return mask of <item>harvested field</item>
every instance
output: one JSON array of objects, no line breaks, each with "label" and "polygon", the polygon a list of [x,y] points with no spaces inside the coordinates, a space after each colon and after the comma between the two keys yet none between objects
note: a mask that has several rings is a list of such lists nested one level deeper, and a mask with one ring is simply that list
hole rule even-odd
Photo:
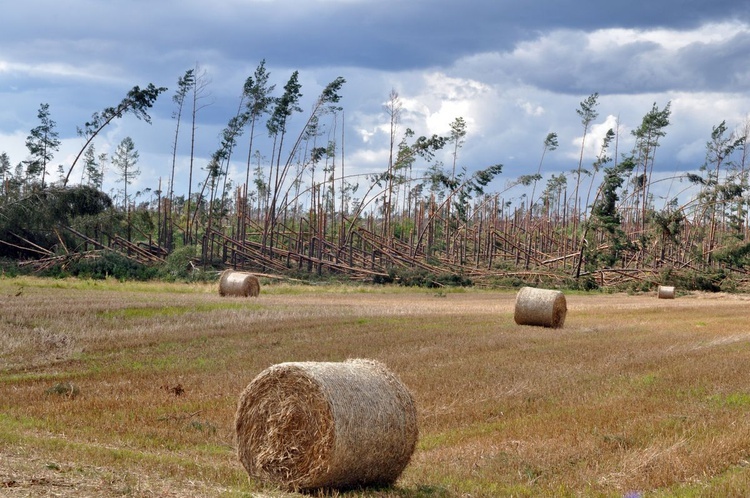
[{"label": "harvested field", "polygon": [[651,496],[745,496],[750,489],[750,295],[690,294],[666,301],[652,295],[567,294],[565,328],[522,327],[513,323],[515,291],[434,291],[376,287],[300,286],[266,283],[257,300],[226,300],[217,295],[215,285],[150,284],[1,278],[0,293],[0,496],[137,497],[170,496],[302,496],[271,489],[249,479],[237,457],[234,420],[239,394],[263,370],[276,363],[373,358],[392,370],[414,395],[419,428],[416,452],[393,488],[346,491],[340,495],[381,497],[622,496],[633,491]]}]

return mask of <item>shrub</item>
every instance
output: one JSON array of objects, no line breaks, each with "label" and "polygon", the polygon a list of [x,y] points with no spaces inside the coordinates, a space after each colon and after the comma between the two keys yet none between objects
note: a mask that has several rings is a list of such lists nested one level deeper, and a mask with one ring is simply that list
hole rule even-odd
[{"label": "shrub", "polygon": [[454,287],[465,287],[474,285],[471,279],[455,273],[439,273],[435,274],[421,268],[391,268],[387,277],[374,277],[374,283],[397,283],[401,286],[434,288],[447,286]]},{"label": "shrub", "polygon": [[190,245],[176,249],[167,256],[165,262],[159,269],[158,274],[159,278],[169,281],[181,280],[196,281],[205,281],[208,275],[196,266],[196,258],[197,250],[196,246]]},{"label": "shrub", "polygon": [[8,277],[15,277],[19,275],[21,271],[18,265],[17,261],[11,259],[5,258],[0,258],[0,275]]},{"label": "shrub", "polygon": [[692,290],[711,292],[719,292],[725,284],[723,283],[730,277],[722,270],[714,272],[699,272],[695,271],[679,272],[672,271],[668,273],[669,277],[668,281],[662,283],[666,285],[673,285],[679,289]]},{"label": "shrub", "polygon": [[100,279],[111,277],[121,280],[139,280],[143,281],[152,279],[157,277],[158,268],[148,266],[128,258],[118,253],[110,251],[105,251],[100,256],[92,258],[82,258],[73,263],[68,266],[67,271],[60,268],[51,270],[53,276],[60,276],[66,273],[75,276],[83,278]]}]

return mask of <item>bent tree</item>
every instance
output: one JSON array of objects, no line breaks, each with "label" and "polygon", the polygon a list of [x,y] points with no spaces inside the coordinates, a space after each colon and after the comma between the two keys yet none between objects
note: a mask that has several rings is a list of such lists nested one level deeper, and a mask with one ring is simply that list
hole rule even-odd
[{"label": "bent tree", "polygon": [[116,107],[108,107],[99,112],[94,113],[91,120],[85,123],[83,128],[78,128],[78,134],[86,140],[70,167],[63,181],[63,186],[67,185],[71,174],[77,163],[93,140],[104,128],[114,120],[121,118],[128,113],[150,124],[152,119],[147,112],[154,104],[160,94],[168,89],[164,87],[157,87],[150,83],[144,90],[136,85],[129,91],[124,99]]}]

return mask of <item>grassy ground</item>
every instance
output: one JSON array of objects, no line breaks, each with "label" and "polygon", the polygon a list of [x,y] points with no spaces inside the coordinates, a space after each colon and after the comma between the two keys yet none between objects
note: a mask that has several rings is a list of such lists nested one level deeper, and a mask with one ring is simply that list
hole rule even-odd
[{"label": "grassy ground", "polygon": [[348,492],[341,496],[403,497],[586,496],[748,496],[750,486],[750,295],[692,295],[661,301],[652,296],[567,294],[568,314],[563,330],[515,325],[513,318],[515,293],[471,290],[453,292],[356,287],[264,285],[259,299],[220,298],[215,286],[2,278],[0,282],[0,496],[183,497],[290,496],[250,480],[236,458],[233,425],[236,402],[243,388],[264,368],[283,361],[337,361],[359,356],[383,361],[415,394],[421,435],[413,459],[394,488]]}]

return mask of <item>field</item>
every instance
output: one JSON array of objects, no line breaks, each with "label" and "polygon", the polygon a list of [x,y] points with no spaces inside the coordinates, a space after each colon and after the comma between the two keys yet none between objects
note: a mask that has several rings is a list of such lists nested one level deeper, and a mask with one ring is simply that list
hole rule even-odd
[{"label": "field", "polygon": [[270,365],[286,361],[338,361],[350,358],[372,358],[383,362],[411,389],[417,404],[420,435],[413,459],[394,487],[329,494],[354,497],[639,496],[748,496],[750,487],[750,295],[688,294],[661,301],[652,294],[566,294],[568,311],[564,329],[517,326],[513,320],[515,292],[476,290],[413,290],[386,287],[296,286],[263,282],[260,298],[220,298],[215,285],[202,285],[0,278],[0,496],[187,497],[294,496],[249,480],[235,453],[234,416],[238,395],[257,374]]}]

